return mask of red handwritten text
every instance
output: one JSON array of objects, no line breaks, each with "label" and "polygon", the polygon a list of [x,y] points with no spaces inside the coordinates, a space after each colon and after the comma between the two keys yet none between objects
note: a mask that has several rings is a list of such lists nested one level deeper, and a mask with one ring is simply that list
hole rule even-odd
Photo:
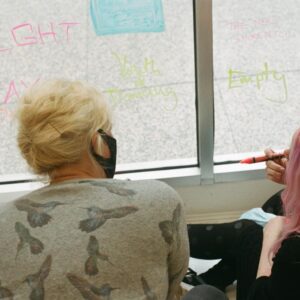
[{"label": "red handwritten text", "polygon": [[23,23],[13,27],[9,32],[7,45],[1,41],[0,42],[0,53],[4,52],[8,53],[12,51],[14,47],[21,47],[34,45],[39,44],[45,44],[46,39],[51,40],[55,43],[65,40],[68,42],[70,41],[70,33],[72,27],[76,26],[81,24],[77,22],[63,22],[56,24],[51,22],[46,25],[45,24],[41,25],[41,24],[34,25],[30,23]]},{"label": "red handwritten text", "polygon": [[8,104],[11,102],[20,98],[20,94],[22,94],[24,90],[31,86],[35,85],[40,79],[38,79],[34,81],[29,83],[27,80],[26,82],[22,79],[18,81],[14,80],[9,81],[9,83],[8,84],[4,86],[3,91],[4,89],[4,93],[1,103],[4,104]]}]

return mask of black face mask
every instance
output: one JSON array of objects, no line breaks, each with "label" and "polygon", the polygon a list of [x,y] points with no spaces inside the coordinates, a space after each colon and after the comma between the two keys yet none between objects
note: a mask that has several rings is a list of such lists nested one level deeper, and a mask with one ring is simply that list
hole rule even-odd
[{"label": "black face mask", "polygon": [[110,152],[110,158],[104,158],[103,156],[96,154],[92,147],[92,153],[97,162],[99,163],[104,170],[106,174],[107,178],[113,178],[114,174],[115,174],[116,162],[117,148],[117,144],[116,139],[111,136],[107,135],[102,129],[99,129],[98,131],[106,144],[107,144],[108,147]]}]

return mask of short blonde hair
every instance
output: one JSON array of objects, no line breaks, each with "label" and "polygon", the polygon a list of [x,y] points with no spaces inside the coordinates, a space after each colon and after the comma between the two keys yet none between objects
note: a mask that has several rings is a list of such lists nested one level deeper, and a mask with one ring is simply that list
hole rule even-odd
[{"label": "short blonde hair", "polygon": [[[99,128],[105,131],[111,131],[111,116],[106,102],[97,90],[79,81],[54,80],[38,83],[30,88],[21,99],[17,115],[19,123],[18,138],[18,144],[22,155],[36,174],[44,175],[49,174],[57,168],[67,164],[78,162],[82,158],[83,152],[91,145],[92,137]],[[97,153],[101,154],[101,149],[102,140],[99,135],[97,143]]]}]

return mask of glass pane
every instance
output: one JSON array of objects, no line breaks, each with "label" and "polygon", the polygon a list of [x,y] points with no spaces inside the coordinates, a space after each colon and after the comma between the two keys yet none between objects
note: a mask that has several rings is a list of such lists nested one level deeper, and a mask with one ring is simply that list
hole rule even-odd
[{"label": "glass pane", "polygon": [[225,0],[213,0],[214,79],[215,107],[215,156],[236,153],[255,152],[262,151],[267,147],[282,149],[288,147],[293,132],[299,125],[299,114],[300,104],[299,97],[300,87],[298,83],[300,79],[300,74],[299,70],[300,60],[299,43],[300,45],[299,28],[300,23],[299,19],[300,7],[297,1],[265,0]]},{"label": "glass pane", "polygon": [[114,123],[113,132],[118,142],[118,170],[197,164],[195,93],[193,20],[193,8],[191,0],[165,0],[130,1],[130,5],[124,6],[124,0],[115,1],[115,6],[106,0],[78,1],[69,0],[65,1],[31,0],[25,2],[13,0],[1,1],[0,8],[0,88],[0,140],[0,175],[27,173],[27,167],[17,150],[16,141],[16,126],[13,114],[20,96],[26,88],[39,80],[51,78],[62,78],[84,80],[95,86],[105,94],[114,111]]}]

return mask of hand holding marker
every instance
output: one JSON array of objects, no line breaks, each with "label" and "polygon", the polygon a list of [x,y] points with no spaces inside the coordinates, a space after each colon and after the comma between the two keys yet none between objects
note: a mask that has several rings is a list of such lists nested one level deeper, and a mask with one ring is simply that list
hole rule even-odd
[{"label": "hand holding marker", "polygon": [[270,160],[280,159],[284,157],[285,157],[285,155],[281,153],[275,153],[271,156],[273,157],[263,156],[253,157],[244,159],[239,162],[242,163],[249,164],[263,162]]}]

